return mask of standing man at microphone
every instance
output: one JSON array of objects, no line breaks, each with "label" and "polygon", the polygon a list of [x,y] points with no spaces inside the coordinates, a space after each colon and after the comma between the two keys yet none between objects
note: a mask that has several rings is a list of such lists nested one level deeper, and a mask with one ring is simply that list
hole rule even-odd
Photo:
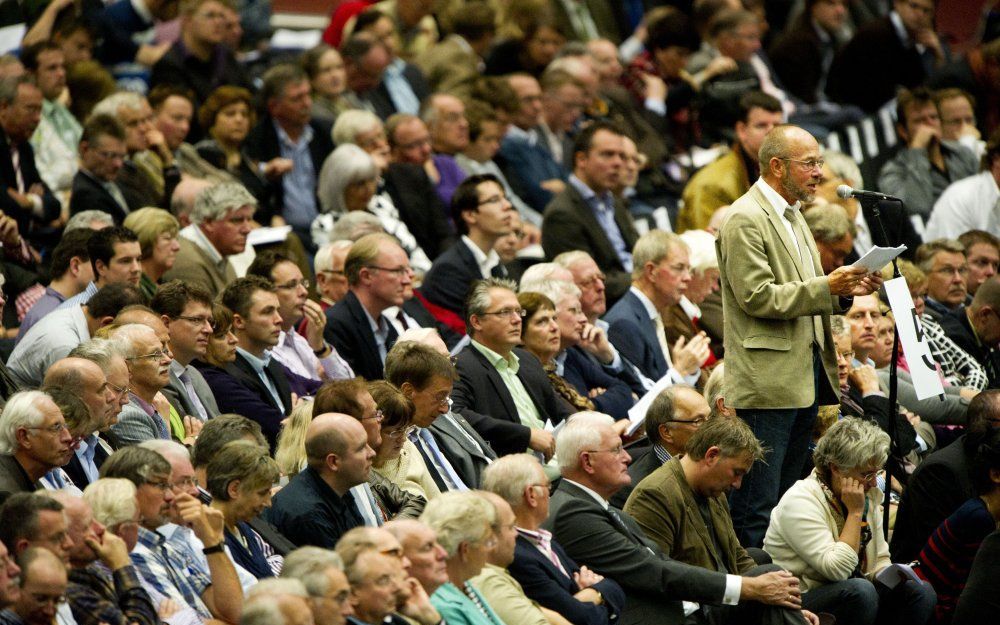
[{"label": "standing man at microphone", "polygon": [[818,404],[839,404],[836,357],[829,322],[829,314],[849,309],[853,295],[867,295],[878,289],[882,279],[861,268],[843,266],[824,276],[819,253],[800,213],[801,204],[811,201],[822,178],[823,161],[817,140],[804,129],[785,124],[769,131],[758,152],[761,176],[732,206],[717,241],[725,324],[724,338],[726,357],[724,396],[769,452],[764,463],[756,463],[730,501],[733,524],[744,547],[761,547],[771,511],[785,491],[802,476]]}]

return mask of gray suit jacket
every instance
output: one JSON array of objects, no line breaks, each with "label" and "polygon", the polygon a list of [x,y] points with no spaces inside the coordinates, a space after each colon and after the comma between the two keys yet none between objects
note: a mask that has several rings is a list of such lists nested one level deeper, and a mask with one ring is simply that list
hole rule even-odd
[{"label": "gray suit jacket", "polygon": [[0,456],[0,492],[6,492],[12,494],[23,492],[32,492],[43,488],[38,482],[33,483],[13,455],[4,454]]},{"label": "gray suit jacket", "polygon": [[627,594],[626,606],[619,620],[619,625],[678,625],[684,622],[681,600],[687,600],[710,604],[722,604],[727,575],[672,560],[644,535],[640,527],[629,515],[613,507],[606,510],[588,493],[564,479],[550,500],[550,515],[543,527],[552,531],[555,539],[574,561],[618,582]]},{"label": "gray suit jacket", "polygon": [[[195,417],[199,417],[199,413],[191,401],[183,383],[171,368],[169,374],[169,381],[167,386],[162,389],[163,393],[178,412],[182,418],[189,415]],[[219,409],[213,393],[211,389],[200,372],[195,367],[189,367],[187,371],[196,395],[200,400],[210,419],[219,415]]]},{"label": "gray suit jacket", "polygon": [[[466,485],[472,488],[479,488],[482,470],[493,460],[497,458],[491,447],[460,414],[452,412],[448,415],[439,417],[428,428],[442,452]],[[481,451],[469,440],[470,436],[479,445]]]}]

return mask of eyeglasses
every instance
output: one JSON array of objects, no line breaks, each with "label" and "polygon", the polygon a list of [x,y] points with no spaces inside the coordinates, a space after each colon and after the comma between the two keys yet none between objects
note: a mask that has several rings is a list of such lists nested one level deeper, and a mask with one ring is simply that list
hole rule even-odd
[{"label": "eyeglasses", "polygon": [[397,277],[401,278],[413,272],[412,268],[407,266],[395,268],[390,268],[371,265],[365,267],[369,269],[377,270],[395,274]]},{"label": "eyeglasses", "polygon": [[870,471],[864,472],[859,474],[863,482],[869,482],[876,479],[883,469],[876,469]]},{"label": "eyeglasses", "polygon": [[195,316],[177,315],[176,319],[184,320],[194,324],[200,327],[206,325],[207,323],[214,332],[215,326],[214,318],[209,316]]},{"label": "eyeglasses", "polygon": [[549,495],[553,494],[555,489],[551,482],[547,484],[532,484],[528,487],[535,488],[542,488],[547,491]]},{"label": "eyeglasses", "polygon": [[104,160],[112,160],[110,161],[119,160],[124,161],[127,157],[127,153],[115,152],[111,151],[95,150],[93,151]]},{"label": "eyeglasses", "polygon": [[954,275],[965,276],[968,272],[968,267],[966,266],[956,267],[948,266],[944,266],[932,270],[931,273],[943,275]]},{"label": "eyeglasses", "polygon": [[109,381],[108,384],[115,392],[119,397],[129,393],[131,390],[129,386],[121,387],[114,384]]},{"label": "eyeglasses", "polygon": [[808,170],[822,170],[825,165],[825,159],[809,160],[800,160],[788,158],[782,158],[782,160],[798,163]]},{"label": "eyeglasses", "polygon": [[31,430],[44,431],[54,435],[58,435],[64,430],[69,431],[69,429],[65,422],[60,422],[47,426],[26,426],[26,429]]},{"label": "eyeglasses", "polygon": [[170,484],[170,487],[175,490],[186,490],[197,486],[197,480],[192,476],[188,476]]},{"label": "eyeglasses", "polygon": [[155,481],[147,480],[145,484],[157,489],[164,493],[168,491],[172,490],[173,486],[169,481]]},{"label": "eyeglasses", "polygon": [[437,398],[433,399],[438,405],[442,406],[446,406],[450,409],[453,405],[453,401],[449,394],[444,396],[445,397]]},{"label": "eyeglasses", "polygon": [[377,408],[373,416],[363,417],[359,420],[364,420],[375,419],[377,423],[381,423],[384,419],[384,415],[383,411],[379,408]]},{"label": "eyeglasses", "polygon": [[699,426],[707,421],[709,417],[700,417],[691,420],[675,419],[670,419],[665,422],[680,423],[685,424],[698,425]]},{"label": "eyeglasses", "polygon": [[496,195],[491,197],[484,200],[478,202],[477,206],[481,206],[493,204],[502,204],[508,201],[506,197],[502,195]]},{"label": "eyeglasses", "polygon": [[126,358],[126,360],[141,360],[148,359],[159,360],[166,356],[170,354],[163,350],[157,350],[155,351],[144,355],[129,357]]},{"label": "eyeglasses", "polygon": [[586,453],[610,453],[616,456],[622,455],[624,451],[624,446],[620,444],[612,449],[600,450],[585,450]]},{"label": "eyeglasses", "polygon": [[480,541],[473,541],[472,544],[477,544],[481,545],[484,549],[494,549],[497,545],[497,541],[495,536],[491,533],[489,536],[479,540]]},{"label": "eyeglasses", "polygon": [[345,272],[342,270],[320,270],[319,274],[320,273],[325,274],[331,274],[341,276],[345,276]]},{"label": "eyeglasses", "polygon": [[296,289],[300,286],[308,290],[310,286],[310,281],[304,278],[300,280],[293,280],[283,284],[274,285],[276,289],[285,290],[291,290]]},{"label": "eyeglasses", "polygon": [[848,351],[844,352],[838,352],[838,355],[849,361],[853,361],[855,357],[855,352],[853,351]]},{"label": "eyeglasses", "polygon": [[519,318],[523,319],[527,314],[526,310],[519,308],[505,308],[498,311],[486,312],[480,313],[479,316],[488,316],[493,315],[510,318]]},{"label": "eyeglasses", "polygon": [[407,437],[416,430],[416,426],[409,426],[409,427],[397,429],[390,431],[384,431],[383,434],[389,438],[398,439],[402,438]]}]

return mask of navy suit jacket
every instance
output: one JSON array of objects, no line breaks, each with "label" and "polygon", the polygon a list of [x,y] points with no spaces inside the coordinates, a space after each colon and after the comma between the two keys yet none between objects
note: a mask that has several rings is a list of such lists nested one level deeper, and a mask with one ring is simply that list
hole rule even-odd
[{"label": "navy suit jacket", "polygon": [[501,166],[506,177],[517,195],[533,208],[541,213],[552,199],[554,194],[540,186],[541,181],[552,179],[568,180],[568,172],[556,161],[540,139],[532,146],[526,139],[508,136],[503,139],[500,150],[495,159]]},{"label": "navy suit jacket", "polygon": [[597,410],[610,415],[617,420],[626,418],[628,411],[634,404],[629,386],[620,380],[608,374],[599,366],[595,365],[579,347],[568,348],[564,365],[563,378],[585,396],[591,388],[603,388],[607,391],[592,400]]},{"label": "navy suit jacket", "polygon": [[[350,365],[356,374],[368,380],[375,380],[384,378],[384,366],[366,313],[354,292],[349,291],[341,301],[326,310],[327,322],[324,334],[326,341],[334,346]],[[389,332],[386,343],[386,350],[391,349],[398,336],[392,324],[388,324]]]},{"label": "navy suit jacket", "polygon": [[[523,452],[528,448],[530,429],[521,423],[514,400],[497,370],[471,343],[458,354],[456,364],[459,377],[453,388],[454,411],[461,413],[492,447],[498,456]],[[524,350],[515,348],[514,353],[518,356],[520,364],[517,374],[536,407],[543,422],[549,418],[554,426],[569,417],[573,411],[569,404],[557,397],[541,364],[535,356]]]},{"label": "navy suit jacket", "polygon": [[619,584],[607,577],[593,587],[601,593],[605,602],[601,605],[580,601],[572,595],[581,590],[571,576],[581,569],[554,539],[550,545],[568,575],[564,575],[540,550],[527,539],[519,535],[516,540],[514,561],[508,566],[508,571],[521,585],[526,596],[544,607],[559,613],[575,625],[607,625],[614,622],[625,606],[625,594]]},{"label": "navy suit jacket", "polygon": [[629,290],[606,314],[604,318],[609,324],[608,338],[622,356],[634,364],[650,379],[658,380],[666,374],[668,367],[655,332],[655,325],[649,317],[645,307],[636,295]]},{"label": "navy suit jacket", "polygon": [[[91,483],[86,473],[83,469],[82,464],[78,456],[74,453],[71,458],[69,463],[62,468],[78,488],[82,490]],[[98,469],[100,468],[109,455],[105,450],[102,445],[98,443],[94,455],[94,462]]]},{"label": "navy suit jacket", "polygon": [[28,141],[21,142],[17,147],[21,175],[25,191],[35,184],[40,184],[43,188],[42,200],[43,214],[41,218],[36,217],[28,210],[23,208],[8,195],[7,189],[17,189],[16,177],[11,156],[11,148],[5,132],[0,128],[0,190],[0,210],[17,221],[20,234],[31,240],[33,231],[59,216],[60,208],[59,202],[42,180],[36,166],[33,148]]},{"label": "navy suit jacket", "polygon": [[103,186],[91,175],[81,169],[75,175],[72,182],[72,192],[70,198],[69,211],[71,216],[86,210],[100,210],[109,214],[114,219],[115,223],[120,225],[126,217],[126,212]]},{"label": "navy suit jacket", "polygon": [[212,389],[221,414],[235,413],[248,417],[259,424],[273,451],[276,445],[278,432],[281,428],[281,421],[289,414],[291,406],[291,393],[289,383],[280,364],[272,359],[268,368],[270,372],[277,366],[282,375],[273,374],[272,378],[286,409],[280,409],[274,402],[269,392],[249,364],[241,355],[237,354],[237,361],[228,365],[224,369],[218,368],[197,360],[192,363],[202,374],[208,384]]},{"label": "navy suit jacket", "polygon": [[[432,303],[462,316],[466,297],[473,281],[483,279],[479,267],[473,254],[464,241],[460,239],[450,248],[437,257],[425,277],[420,292]],[[507,277],[506,269],[501,262],[492,271],[493,277]]]}]

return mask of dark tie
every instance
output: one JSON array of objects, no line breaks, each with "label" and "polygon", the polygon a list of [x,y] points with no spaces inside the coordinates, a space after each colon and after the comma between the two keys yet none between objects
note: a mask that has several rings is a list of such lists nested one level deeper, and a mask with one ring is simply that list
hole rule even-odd
[{"label": "dark tie", "polygon": [[404,331],[409,329],[409,325],[407,321],[404,313],[401,308],[397,313],[396,317]]},{"label": "dark tie", "polygon": [[503,263],[499,263],[491,269],[491,273],[492,277],[499,278],[507,278],[508,274],[507,270]]}]

